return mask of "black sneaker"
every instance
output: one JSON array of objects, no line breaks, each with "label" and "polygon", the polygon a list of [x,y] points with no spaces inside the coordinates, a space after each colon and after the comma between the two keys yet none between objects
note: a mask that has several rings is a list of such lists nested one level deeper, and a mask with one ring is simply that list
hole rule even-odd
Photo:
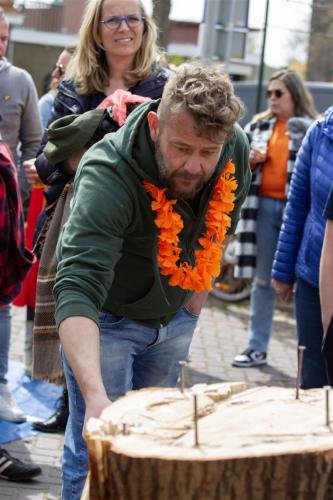
[{"label": "black sneaker", "polygon": [[250,348],[248,348],[233,359],[232,366],[245,368],[250,367],[266,365],[267,363],[267,356],[265,352],[261,352]]},{"label": "black sneaker", "polygon": [[33,464],[27,464],[20,461],[20,460],[13,457],[4,449],[0,447],[0,478],[12,481],[23,481],[28,480],[37,476],[41,474],[42,472],[41,468]]}]

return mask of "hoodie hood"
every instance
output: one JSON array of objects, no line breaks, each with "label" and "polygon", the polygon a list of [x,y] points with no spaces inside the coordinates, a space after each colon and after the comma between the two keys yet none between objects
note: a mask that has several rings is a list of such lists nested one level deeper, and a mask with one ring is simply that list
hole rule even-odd
[{"label": "hoodie hood", "polygon": [[0,59],[0,72],[7,70],[11,65],[10,61],[9,63],[6,57],[2,57],[4,58]]}]

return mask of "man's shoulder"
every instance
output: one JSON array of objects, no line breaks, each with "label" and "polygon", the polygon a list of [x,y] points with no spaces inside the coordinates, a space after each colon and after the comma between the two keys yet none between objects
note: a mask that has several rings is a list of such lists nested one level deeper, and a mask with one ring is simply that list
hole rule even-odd
[{"label": "man's shoulder", "polygon": [[32,77],[28,71],[20,67],[11,64],[10,63],[3,74],[12,80],[14,78],[19,78],[20,80],[24,79],[25,82],[30,81],[28,82],[33,82]]},{"label": "man's shoulder", "polygon": [[13,72],[13,73],[29,75],[27,76],[31,77],[30,73],[25,69],[18,66],[12,64],[8,64],[7,70]]},{"label": "man's shoulder", "polygon": [[246,134],[242,127],[237,123],[236,123],[234,127],[235,137],[236,141],[235,143],[235,147],[242,145],[248,147],[249,144],[247,135]]}]

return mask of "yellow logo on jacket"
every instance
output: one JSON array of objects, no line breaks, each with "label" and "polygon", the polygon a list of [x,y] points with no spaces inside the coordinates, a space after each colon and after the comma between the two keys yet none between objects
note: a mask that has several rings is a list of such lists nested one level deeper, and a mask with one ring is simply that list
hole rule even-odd
[{"label": "yellow logo on jacket", "polygon": [[3,99],[5,102],[9,100],[11,96],[9,95],[5,95],[4,94]]}]

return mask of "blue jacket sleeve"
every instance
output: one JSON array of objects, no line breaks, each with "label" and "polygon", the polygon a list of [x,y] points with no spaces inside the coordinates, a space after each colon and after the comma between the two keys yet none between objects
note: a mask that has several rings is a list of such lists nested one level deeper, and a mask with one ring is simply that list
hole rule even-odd
[{"label": "blue jacket sleeve", "polygon": [[289,283],[293,283],[295,278],[295,268],[297,259],[303,236],[305,222],[310,209],[311,199],[311,188],[310,177],[313,147],[315,143],[319,128],[314,125],[309,130],[302,143],[302,145],[297,157],[291,180],[287,203],[279,236],[277,248],[273,264],[272,277],[277,280]]}]

